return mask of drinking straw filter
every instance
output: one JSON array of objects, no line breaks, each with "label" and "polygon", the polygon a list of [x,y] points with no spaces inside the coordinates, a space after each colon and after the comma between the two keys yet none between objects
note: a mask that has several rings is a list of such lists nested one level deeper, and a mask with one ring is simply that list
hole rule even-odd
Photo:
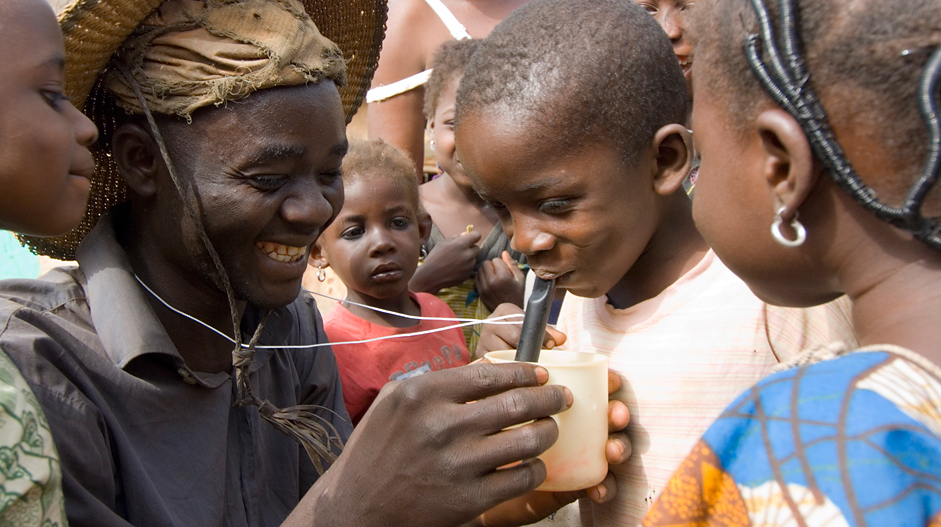
[{"label": "drinking straw filter", "polygon": [[532,293],[525,309],[525,315],[515,358],[519,362],[538,362],[539,354],[543,343],[543,339],[547,325],[555,288],[555,279],[547,280],[536,277]]}]

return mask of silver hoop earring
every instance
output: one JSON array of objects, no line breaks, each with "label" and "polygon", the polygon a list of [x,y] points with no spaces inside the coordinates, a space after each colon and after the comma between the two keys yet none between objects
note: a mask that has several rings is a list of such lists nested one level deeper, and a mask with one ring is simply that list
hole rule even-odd
[{"label": "silver hoop earring", "polygon": [[419,262],[423,262],[427,255],[428,253],[423,243],[420,247]]},{"label": "silver hoop earring", "polygon": [[435,148],[435,142],[432,138],[429,142],[429,143],[430,148],[433,152]]},{"label": "silver hoop earring", "polygon": [[326,275],[325,270],[323,266],[318,266],[318,269],[317,278],[319,282],[324,282],[326,278]]},{"label": "silver hoop earring", "polygon": [[807,233],[805,228],[798,220],[798,212],[795,211],[794,217],[789,224],[796,234],[795,240],[789,240],[782,234],[780,229],[783,222],[781,214],[785,209],[784,205],[776,211],[774,221],[771,226],[771,233],[776,242],[785,247],[794,248],[801,246],[806,240]]}]

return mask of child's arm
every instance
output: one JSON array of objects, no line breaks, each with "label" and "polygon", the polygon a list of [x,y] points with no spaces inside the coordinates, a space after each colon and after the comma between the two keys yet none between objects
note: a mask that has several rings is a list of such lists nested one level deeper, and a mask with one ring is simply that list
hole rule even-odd
[{"label": "child's arm", "polygon": [[501,304],[508,303],[523,307],[525,280],[525,276],[516,262],[507,251],[503,251],[501,257],[483,263],[478,271],[476,278],[476,283],[481,299],[488,310],[493,311]]},{"label": "child's arm", "polygon": [[480,241],[481,233],[474,231],[447,238],[434,247],[416,271],[409,283],[409,290],[417,292],[424,292],[435,294],[443,288],[459,285],[470,277],[474,269],[480,248],[476,243]]}]

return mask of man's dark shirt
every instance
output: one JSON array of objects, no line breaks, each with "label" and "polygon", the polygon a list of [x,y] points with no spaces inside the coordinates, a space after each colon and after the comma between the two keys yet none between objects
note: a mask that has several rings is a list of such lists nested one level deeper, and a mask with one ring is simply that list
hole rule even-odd
[{"label": "man's dark shirt", "polygon": [[[40,280],[0,281],[0,346],[19,367],[47,415],[61,460],[67,512],[71,526],[271,526],[280,525],[318,476],[304,449],[260,418],[254,405],[234,409],[234,373],[203,374],[189,370],[155,315],[106,216],[84,240],[76,256],[80,266],[56,269]],[[249,375],[256,394],[281,408],[304,403],[326,407],[319,414],[339,431],[344,443],[352,430],[343,402],[334,356],[329,347],[309,349],[258,349]],[[260,345],[301,345],[327,341],[314,300],[304,293],[294,303],[271,314]],[[243,322],[257,320],[261,314],[249,307]]]}]

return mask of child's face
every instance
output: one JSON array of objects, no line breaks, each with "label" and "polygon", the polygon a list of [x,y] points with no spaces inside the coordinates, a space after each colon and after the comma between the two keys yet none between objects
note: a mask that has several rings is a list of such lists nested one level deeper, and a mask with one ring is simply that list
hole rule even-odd
[{"label": "child's face", "polygon": [[0,75],[0,189],[0,228],[36,235],[58,235],[76,226],[83,216],[95,163],[87,147],[97,139],[96,127],[64,97],[64,50],[62,36],[54,14],[47,4],[39,0],[3,0],[8,3],[0,12],[0,46],[4,51],[5,74]]},{"label": "child's face", "polygon": [[539,134],[508,117],[481,117],[474,115],[462,120],[457,134],[462,162],[481,197],[494,205],[514,249],[525,254],[533,271],[542,278],[556,278],[559,286],[578,296],[597,297],[606,294],[623,278],[646,248],[658,227],[658,198],[653,189],[654,166],[651,156],[645,155],[632,167],[625,166],[620,151],[606,145],[593,145],[570,152],[539,138]]},{"label": "child's face", "polygon": [[634,0],[635,3],[645,8],[657,21],[670,38],[675,53],[680,63],[687,81],[690,81],[692,46],[686,34],[686,11],[694,5],[694,0]]},{"label": "child's face", "polygon": [[471,183],[467,177],[461,164],[457,158],[454,136],[454,122],[456,95],[460,81],[460,77],[452,80],[446,88],[441,91],[433,120],[430,123],[430,130],[432,138],[435,142],[435,155],[438,163],[443,171],[452,177],[457,184],[470,187]]},{"label": "child's face", "polygon": [[342,210],[318,243],[327,261],[347,287],[365,296],[380,299],[390,298],[408,291],[408,282],[416,270],[421,245],[420,232],[416,210],[417,206],[401,186],[382,173],[362,177],[344,186],[345,200]]}]

